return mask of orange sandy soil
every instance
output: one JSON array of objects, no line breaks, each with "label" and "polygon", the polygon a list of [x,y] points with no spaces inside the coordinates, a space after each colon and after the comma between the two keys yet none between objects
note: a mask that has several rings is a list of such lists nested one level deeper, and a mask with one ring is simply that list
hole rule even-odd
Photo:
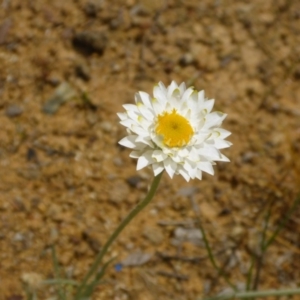
[{"label": "orange sandy soil", "polygon": [[[75,280],[82,278],[109,235],[120,221],[145,194],[153,176],[151,170],[136,171],[136,161],[129,158],[129,151],[116,144],[126,134],[116,115],[125,103],[133,103],[134,93],[140,89],[152,94],[153,85],[160,81],[168,85],[172,80],[183,81],[199,90],[204,89],[208,98],[216,98],[215,109],[229,114],[223,126],[232,132],[232,147],[223,152],[231,159],[231,163],[217,163],[215,176],[205,175],[202,181],[195,180],[188,183],[178,176],[171,180],[165,173],[155,199],[130,225],[110,250],[106,258],[116,257],[92,299],[174,299],[183,300],[214,295],[228,289],[228,285],[212,267],[197,228],[195,213],[190,200],[200,209],[201,218],[219,265],[223,267],[231,281],[240,288],[244,288],[252,255],[260,255],[259,247],[268,207],[272,207],[266,236],[270,237],[296,198],[300,185],[300,2],[285,0],[226,1],[134,0],[119,1],[3,0],[0,11],[0,241],[0,300],[25,300],[22,281],[49,279],[54,277],[50,245],[55,245],[64,276]],[[300,285],[300,208],[297,208],[288,223],[263,258],[257,289],[295,288]],[[115,265],[137,251],[151,258],[143,264],[116,270]],[[56,299],[54,286],[42,286],[38,291],[39,299]],[[54,93],[63,88],[62,96]],[[288,299],[300,299],[299,295]]]}]

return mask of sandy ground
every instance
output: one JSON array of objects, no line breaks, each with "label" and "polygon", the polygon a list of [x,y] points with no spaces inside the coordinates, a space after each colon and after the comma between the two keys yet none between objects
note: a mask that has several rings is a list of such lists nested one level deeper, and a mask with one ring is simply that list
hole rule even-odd
[{"label": "sandy ground", "polygon": [[[232,132],[232,147],[224,152],[232,162],[217,164],[215,176],[205,175],[202,181],[186,182],[179,176],[172,180],[165,174],[154,201],[132,223],[113,246],[106,258],[117,257],[92,299],[174,299],[183,300],[215,294],[228,289],[228,285],[211,266],[196,224],[195,212],[190,201],[200,208],[201,218],[217,260],[234,284],[244,290],[252,255],[260,256],[259,248],[268,208],[272,207],[266,234],[269,238],[295,200],[300,184],[300,2],[285,0],[224,1],[136,0],[117,1],[67,0],[2,0],[0,11],[0,300],[25,300],[22,280],[54,278],[50,245],[55,245],[64,276],[74,279],[81,279],[108,236],[120,221],[145,194],[153,176],[150,170],[135,171],[136,162],[129,158],[129,151],[116,143],[126,134],[116,115],[125,103],[133,103],[134,93],[139,90],[151,93],[154,84],[161,81],[168,85],[173,79],[205,90],[207,97],[216,99],[215,109],[229,114],[223,126]],[[292,288],[300,285],[300,211],[299,207],[262,260],[256,289]],[[55,295],[54,287],[44,286],[39,289],[39,299],[49,299]],[[125,260],[121,269],[114,265]],[[137,260],[138,255],[142,256],[143,262]]]}]

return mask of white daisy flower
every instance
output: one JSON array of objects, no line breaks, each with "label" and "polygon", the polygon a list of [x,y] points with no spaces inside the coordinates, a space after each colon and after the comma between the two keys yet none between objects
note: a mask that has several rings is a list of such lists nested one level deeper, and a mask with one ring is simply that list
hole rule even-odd
[{"label": "white daisy flower", "polygon": [[120,123],[127,128],[128,135],[118,143],[133,150],[129,156],[137,159],[137,171],[147,166],[151,166],[155,176],[165,170],[172,179],[175,174],[180,174],[188,181],[195,178],[202,179],[202,171],[214,175],[213,165],[218,161],[229,161],[229,159],[218,150],[229,147],[232,144],[224,139],[232,133],[220,127],[227,114],[219,112],[211,112],[214,104],[214,100],[205,99],[203,91],[198,92],[191,87],[187,88],[184,82],[178,86],[174,81],[167,87],[161,82],[153,88],[153,97],[144,92],[138,92],[135,96],[135,104],[127,104],[123,105],[126,111],[125,113],[117,113],[120,119]]}]

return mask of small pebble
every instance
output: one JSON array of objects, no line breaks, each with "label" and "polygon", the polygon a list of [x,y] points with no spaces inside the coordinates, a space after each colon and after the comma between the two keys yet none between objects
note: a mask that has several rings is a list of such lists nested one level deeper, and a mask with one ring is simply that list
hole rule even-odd
[{"label": "small pebble", "polygon": [[109,133],[111,132],[113,127],[111,123],[107,121],[103,121],[100,125],[101,128],[104,132]]},{"label": "small pebble", "polygon": [[120,167],[124,165],[124,164],[123,160],[119,157],[117,157],[113,159],[113,162],[115,166]]},{"label": "small pebble", "polygon": [[43,113],[51,115],[52,114],[56,113],[56,112],[60,107],[62,105],[69,100],[75,97],[76,96],[76,92],[67,82],[63,82],[57,87],[52,95],[46,102],[43,106],[42,109]]},{"label": "small pebble", "polygon": [[175,246],[181,245],[184,242],[190,242],[196,245],[202,245],[202,234],[200,230],[196,228],[189,228],[177,227],[174,231],[174,237],[172,241],[172,244]]},{"label": "small pebble", "polygon": [[192,64],[194,62],[194,58],[192,54],[190,53],[186,53],[180,58],[179,63],[182,66],[186,66]]},{"label": "small pebble", "polygon": [[121,70],[121,66],[118,64],[114,63],[113,65],[112,63],[111,70],[112,68],[112,73],[119,73]]},{"label": "small pebble", "polygon": [[126,181],[131,187],[136,188],[142,180],[142,178],[140,176],[136,175],[134,176],[132,176],[126,179]]},{"label": "small pebble", "polygon": [[84,54],[89,55],[93,53],[103,54],[105,48],[107,44],[107,36],[105,32],[99,31],[81,31],[83,32],[76,33],[73,39],[73,47]]},{"label": "small pebble", "polygon": [[242,156],[242,161],[245,163],[249,163],[253,162],[253,159],[259,155],[255,152],[249,151],[247,152],[245,152]]},{"label": "small pebble", "polygon": [[22,114],[23,113],[23,109],[20,107],[16,105],[10,105],[6,110],[6,116],[10,117],[11,118],[16,117]]},{"label": "small pebble", "polygon": [[152,254],[148,253],[140,252],[142,251],[138,250],[137,251],[130,253],[121,263],[121,265],[126,267],[133,266],[138,266],[142,265],[146,263],[152,258]]},{"label": "small pebble", "polygon": [[164,235],[163,234],[159,229],[151,227],[147,227],[144,229],[143,236],[146,238],[153,244],[156,245],[158,245],[162,243],[164,239]]},{"label": "small pebble", "polygon": [[109,193],[109,200],[114,203],[117,204],[118,204],[127,199],[130,192],[130,190],[127,184],[124,182],[120,180],[119,181],[115,181],[115,185],[114,183],[115,188],[111,189]]},{"label": "small pebble", "polygon": [[18,233],[15,234],[13,238],[13,241],[20,242],[20,241],[24,241],[26,239],[24,235],[24,234],[18,232]]}]

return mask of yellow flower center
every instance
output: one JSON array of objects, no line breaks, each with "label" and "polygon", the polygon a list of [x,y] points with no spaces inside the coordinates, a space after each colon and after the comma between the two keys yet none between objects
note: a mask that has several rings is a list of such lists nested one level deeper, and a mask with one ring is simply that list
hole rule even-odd
[{"label": "yellow flower center", "polygon": [[188,120],[182,116],[178,114],[174,108],[171,112],[167,113],[166,112],[160,115],[158,115],[158,119],[157,124],[155,130],[157,134],[163,136],[163,143],[169,147],[181,147],[187,145],[191,138],[193,134],[193,130]]}]

